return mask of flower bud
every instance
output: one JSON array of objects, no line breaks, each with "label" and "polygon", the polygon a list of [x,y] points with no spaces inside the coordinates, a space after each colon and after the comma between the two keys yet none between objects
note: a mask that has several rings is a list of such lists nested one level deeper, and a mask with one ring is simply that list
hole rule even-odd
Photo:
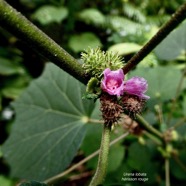
[{"label": "flower bud", "polygon": [[128,114],[133,117],[135,117],[135,115],[141,113],[143,109],[145,104],[145,100],[138,97],[139,96],[134,95],[124,94],[121,99],[121,104],[123,108],[124,111]]},{"label": "flower bud", "polygon": [[103,93],[100,98],[101,105],[100,109],[102,113],[102,117],[104,121],[105,124],[107,125],[111,125],[115,123],[117,123],[120,118],[120,116],[123,111],[122,106],[119,105],[117,99],[117,97],[112,95],[112,96],[106,93]]}]

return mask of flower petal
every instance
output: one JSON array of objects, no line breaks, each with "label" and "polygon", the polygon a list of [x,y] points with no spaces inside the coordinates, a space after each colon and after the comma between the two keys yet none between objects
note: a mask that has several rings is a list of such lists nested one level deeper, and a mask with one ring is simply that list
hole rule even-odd
[{"label": "flower petal", "polygon": [[103,71],[104,77],[104,78],[101,83],[101,86],[102,90],[110,94],[111,95],[115,95],[119,96],[123,94],[124,84],[124,77],[123,70],[121,69],[113,71],[112,71],[108,68]]},{"label": "flower petal", "polygon": [[142,77],[136,77],[138,76],[134,77],[128,80],[124,83],[124,91],[128,93],[129,94],[137,95],[139,97],[143,99],[149,99],[150,97],[145,95],[144,93],[146,92],[148,88],[148,84],[146,80]]}]

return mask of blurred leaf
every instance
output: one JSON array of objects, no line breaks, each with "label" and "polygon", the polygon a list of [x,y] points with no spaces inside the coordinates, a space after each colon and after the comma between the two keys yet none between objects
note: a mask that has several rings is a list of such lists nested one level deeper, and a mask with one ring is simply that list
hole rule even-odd
[{"label": "blurred leaf", "polygon": [[48,186],[46,184],[34,181],[29,181],[31,182],[25,182],[20,184],[20,186]]},{"label": "blurred leaf", "polygon": [[[96,124],[92,124],[88,126],[86,135],[84,140],[81,146],[81,148],[85,154],[87,156],[94,152],[100,148],[101,137],[102,131],[102,125]],[[98,156],[95,157],[88,161],[87,166],[90,168],[95,169],[97,166]]]},{"label": "blurred leaf", "polygon": [[14,99],[15,99],[21,94],[28,84],[29,80],[30,82],[30,77],[26,74],[24,75],[16,75],[7,77],[5,81],[3,82],[4,84],[1,91],[2,91],[2,95],[7,98]]},{"label": "blurred leaf", "polygon": [[141,23],[144,23],[146,21],[146,17],[145,16],[142,12],[142,11],[139,10],[139,7],[137,7],[133,6],[130,2],[126,2],[128,3],[124,3],[123,10],[124,14],[128,17],[137,21]]},{"label": "blurred leaf", "polygon": [[157,99],[158,98],[162,100],[167,100],[173,98],[176,94],[177,87],[180,79],[182,75],[180,70],[172,66],[168,66],[164,67],[156,66],[158,67],[150,68],[137,68],[137,69],[132,71],[129,76],[131,77],[135,76],[139,76],[144,77],[148,82],[148,86],[149,84],[148,90],[146,94],[150,96],[152,100],[153,99]]},{"label": "blurred leaf", "polygon": [[137,142],[133,143],[129,148],[128,161],[127,159],[128,165],[134,169],[139,170],[143,170],[143,169],[148,162],[150,162],[150,158],[149,154],[150,155],[148,150],[146,146],[141,145]]},{"label": "blurred leaf", "polygon": [[0,175],[0,185],[3,186],[13,186],[13,182],[9,179],[2,175]]},{"label": "blurred leaf", "polygon": [[3,156],[1,144],[0,147],[0,158]]},{"label": "blurred leaf", "polygon": [[127,55],[129,54],[138,52],[141,48],[141,46],[135,43],[121,43],[113,45],[107,50],[112,51],[118,53],[120,55]]},{"label": "blurred leaf", "polygon": [[82,51],[89,47],[91,48],[95,48],[101,46],[102,46],[102,45],[98,37],[94,34],[89,32],[87,32],[77,35],[73,35],[71,36],[69,41],[68,44],[71,49],[75,52],[77,53]]},{"label": "blurred leaf", "polygon": [[151,53],[145,57],[138,65],[138,67],[153,67],[158,66],[158,60],[154,53]]},{"label": "blurred leaf", "polygon": [[186,95],[184,96],[183,105],[183,112],[185,115],[186,117]]},{"label": "blurred leaf", "polygon": [[5,88],[2,90],[2,95],[7,98],[14,99],[18,98],[22,92],[23,92],[25,88],[21,87],[23,88],[16,87],[18,88],[14,87],[10,87],[12,86]]},{"label": "blurred leaf", "polygon": [[112,29],[117,32],[121,32],[122,36],[125,36],[129,34],[135,34],[133,35],[141,33],[142,34],[143,32],[143,35],[145,30],[144,27],[142,25],[133,21],[132,21],[129,19],[119,16],[109,15],[106,20],[107,20],[105,24],[107,27]]},{"label": "blurred leaf", "polygon": [[124,157],[125,151],[124,147],[118,144],[114,145],[110,148],[109,156],[108,165],[107,171],[110,172],[117,170],[118,168],[121,164]]},{"label": "blurred leaf", "polygon": [[2,109],[2,94],[0,92],[0,112]]},{"label": "blurred leaf", "polygon": [[38,21],[42,24],[44,25],[54,22],[60,23],[62,21],[68,16],[68,9],[64,7],[57,7],[49,5],[45,5],[38,9],[37,10],[33,15],[32,18]]},{"label": "blurred leaf", "polygon": [[104,25],[105,21],[105,17],[104,16],[98,9],[90,8],[89,9],[85,9],[81,11],[78,15],[80,19],[88,24],[101,25],[99,26]]},{"label": "blurred leaf", "polygon": [[9,75],[16,74],[20,74],[24,73],[23,67],[22,69],[20,66],[19,66],[15,64],[14,64],[13,60],[12,62],[7,59],[3,58],[0,57],[0,75]]},{"label": "blurred leaf", "polygon": [[177,58],[181,53],[185,53],[186,49],[186,39],[185,35],[186,31],[186,21],[185,21],[176,29],[167,36],[155,49],[155,52],[160,59],[165,60],[173,60]]},{"label": "blurred leaf", "polygon": [[133,142],[129,148],[129,152],[127,162],[128,165],[132,168],[140,173],[146,173],[148,180],[148,182],[155,182],[158,173],[157,172],[156,164],[151,160],[152,158],[152,154],[150,150],[147,146],[142,145],[137,142],[134,143]]},{"label": "blurred leaf", "polygon": [[178,158],[177,160],[173,159],[171,159],[170,164],[170,170],[173,175],[178,179],[182,179],[186,180],[186,176],[185,178],[186,172],[185,166],[186,164],[186,150],[183,150],[179,152],[179,157],[175,157]]},{"label": "blurred leaf", "polygon": [[13,176],[21,178],[43,180],[59,173],[65,169],[69,165],[76,153],[84,137],[86,129],[85,125],[94,108],[95,104],[89,101],[82,101],[82,92],[85,92],[85,87],[72,77],[67,74],[53,64],[48,64],[46,69],[41,77],[36,80],[34,80],[21,97],[13,103],[16,113],[16,120],[13,126],[12,131],[10,136],[3,146],[2,150],[5,157],[11,167],[11,172]]}]

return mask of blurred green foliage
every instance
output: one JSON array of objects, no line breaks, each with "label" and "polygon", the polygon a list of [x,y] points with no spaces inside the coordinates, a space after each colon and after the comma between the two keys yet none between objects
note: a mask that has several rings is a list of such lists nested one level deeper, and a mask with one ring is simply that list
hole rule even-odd
[{"label": "blurred green foliage", "polygon": [[[171,16],[185,0],[143,0],[130,1],[128,0],[97,0],[93,1],[81,0],[17,0],[15,1],[7,0],[10,4],[23,14],[76,58],[80,60],[80,53],[89,47],[94,47],[99,46],[104,50],[111,50],[116,51],[123,56],[126,63],[135,52],[136,53]],[[178,133],[178,137],[177,141],[171,142],[173,149],[170,164],[171,185],[186,185],[186,121],[186,87],[184,71],[186,49],[185,42],[185,35],[186,31],[185,22],[179,28],[174,31],[148,56],[127,77],[138,75],[145,77],[149,83],[149,94],[151,98],[143,115],[154,127],[163,132],[174,126]],[[30,86],[26,89],[33,80],[41,75],[47,62],[48,62],[44,57],[39,55],[34,49],[0,27],[0,109],[1,113],[0,118],[0,144],[2,145],[11,133],[10,127],[15,125],[15,129],[19,132],[25,132],[25,136],[29,133],[29,129],[25,127],[23,121],[21,129],[14,121],[14,110],[18,109],[15,104],[13,109],[10,103],[18,98],[25,90],[30,90]],[[129,186],[142,185],[157,185],[161,186],[165,184],[164,169],[164,160],[163,153],[159,151],[156,144],[146,136],[141,136],[131,135],[111,148],[108,172],[104,185],[125,185],[122,179],[124,173],[146,173],[149,180],[145,182],[131,182],[125,183]],[[74,158],[73,163],[87,156],[99,148],[101,133],[101,127],[96,124],[87,127],[87,133],[79,151],[78,155]],[[22,179],[30,178],[30,176],[22,177],[22,173],[16,175],[16,180],[10,176],[10,172],[16,168],[12,165],[7,163],[3,156],[4,151],[0,150],[0,185],[7,186],[13,186]],[[64,184],[86,185],[91,176],[85,178],[80,176],[84,172],[88,173],[96,167],[97,160],[95,157],[78,170],[66,176]],[[100,119],[99,107],[96,105],[91,116],[95,119]],[[113,134],[112,139],[117,137],[124,132],[123,127],[117,127]],[[42,96],[36,93],[38,89],[33,91],[38,100],[43,100]],[[27,164],[28,158],[22,165],[22,171],[26,171]],[[52,94],[53,90],[48,83],[47,90],[48,94]],[[59,166],[53,166],[53,172],[60,172]],[[43,174],[40,178],[33,166],[34,174],[38,176],[41,181],[45,176]],[[72,87],[68,88],[67,95],[74,91]],[[45,153],[43,148],[38,148],[39,153]],[[79,179],[73,179],[72,175],[77,175]],[[25,118],[28,119],[29,113],[25,112]],[[66,111],[71,112],[70,107],[66,107]],[[56,82],[60,84],[61,82],[57,77]],[[74,97],[70,96],[70,101],[73,101]],[[53,101],[47,97],[45,101]],[[16,156],[16,152],[14,157],[19,158],[20,154]],[[21,114],[16,111],[17,117]],[[21,150],[26,153],[26,148]],[[79,96],[79,104],[81,104],[81,100]],[[46,144],[51,145],[50,140]],[[15,137],[13,132],[12,140]],[[90,108],[87,107],[88,113]],[[37,84],[35,80],[33,84]]]}]

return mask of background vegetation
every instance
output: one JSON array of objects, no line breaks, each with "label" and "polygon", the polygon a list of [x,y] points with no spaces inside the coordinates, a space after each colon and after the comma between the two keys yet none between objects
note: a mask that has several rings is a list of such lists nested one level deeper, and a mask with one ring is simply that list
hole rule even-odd
[{"label": "background vegetation", "polygon": [[[14,185],[23,179],[43,181],[61,172],[68,167],[75,164],[98,149],[101,136],[101,125],[92,122],[100,119],[99,105],[91,102],[85,102],[81,99],[85,87],[64,72],[53,65],[30,46],[17,38],[0,26],[0,146],[0,185],[5,186]],[[111,147],[109,158],[108,173],[104,185],[123,185],[127,183],[122,181],[123,174],[132,172],[147,173],[148,182],[128,182],[128,185],[165,185],[165,168],[164,164],[165,158],[170,158],[170,176],[172,185],[186,185],[186,179],[186,82],[185,78],[186,44],[186,22],[184,22],[175,30],[126,77],[139,75],[147,79],[149,84],[148,94],[151,98],[143,115],[146,120],[165,135],[174,129],[174,138],[169,143],[170,150],[160,149],[147,132],[139,134],[135,132]],[[82,63],[80,59],[80,53],[89,47],[93,48],[99,46],[103,50],[109,50],[116,51],[123,56],[126,62],[141,48],[172,15],[180,5],[184,3],[184,0],[155,0],[134,1],[110,0],[95,1],[79,0],[46,0],[24,0],[14,1],[8,0],[9,3],[29,19],[54,40]],[[96,157],[65,176],[58,185],[85,185],[89,182],[98,162]],[[122,124],[114,129],[112,140],[123,134],[126,130]],[[60,118],[56,113],[57,111],[72,114],[73,118],[64,117]],[[76,125],[68,125],[67,130],[63,128],[58,130],[61,123],[71,122]],[[42,106],[47,115],[42,115],[43,111],[30,106],[32,104]],[[55,146],[54,144],[62,135],[66,136]],[[87,127],[86,118],[92,119]],[[38,127],[42,135],[36,136]],[[40,141],[47,145],[36,146]],[[45,131],[56,129],[50,134]],[[54,112],[47,112],[50,107]],[[77,144],[73,145],[75,139],[77,139]],[[43,157],[38,162],[37,157]],[[33,137],[27,139],[28,135]],[[62,91],[60,95],[58,90]]]}]

